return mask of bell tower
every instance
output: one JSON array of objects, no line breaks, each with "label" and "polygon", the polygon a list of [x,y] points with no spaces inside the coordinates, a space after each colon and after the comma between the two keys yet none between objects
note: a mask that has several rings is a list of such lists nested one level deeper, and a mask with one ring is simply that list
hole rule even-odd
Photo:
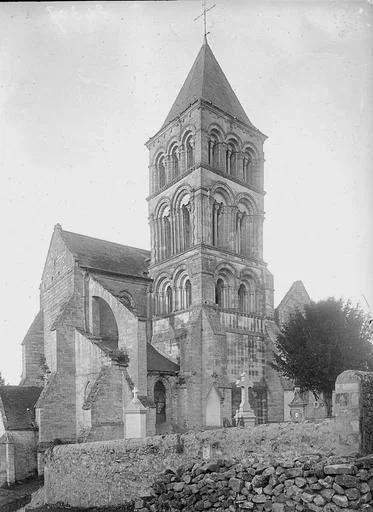
[{"label": "bell tower", "polygon": [[256,384],[257,390],[254,397],[258,422],[265,421],[268,416],[266,380],[266,348],[265,319],[273,317],[273,279],[263,259],[263,225],[264,215],[263,144],[266,138],[250,121],[213,54],[206,38],[184,83],[161,128],[146,144],[150,154],[148,203],[151,234],[151,257],[150,274],[153,279],[152,342],[157,348],[180,362],[180,376],[170,393],[174,397],[172,420],[181,428],[222,425],[224,420],[230,421],[239,399],[235,383],[242,372],[246,372]]}]

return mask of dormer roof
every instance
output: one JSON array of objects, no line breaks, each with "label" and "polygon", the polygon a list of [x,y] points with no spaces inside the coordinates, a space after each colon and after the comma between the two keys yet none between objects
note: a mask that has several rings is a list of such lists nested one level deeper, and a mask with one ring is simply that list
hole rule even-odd
[{"label": "dormer roof", "polygon": [[211,103],[226,113],[236,118],[240,121],[252,127],[252,125],[220,66],[206,40],[205,40],[183,85],[162,126],[162,129],[188,108],[192,104],[198,100],[204,100]]}]

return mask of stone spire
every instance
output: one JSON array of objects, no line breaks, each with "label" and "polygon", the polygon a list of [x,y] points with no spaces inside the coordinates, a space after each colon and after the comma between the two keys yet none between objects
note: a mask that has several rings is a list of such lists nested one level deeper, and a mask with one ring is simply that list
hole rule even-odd
[{"label": "stone spire", "polygon": [[188,108],[192,104],[196,101],[201,100],[211,103],[226,113],[236,118],[240,121],[252,127],[253,126],[245,112],[214,55],[208,43],[206,37],[202,46],[188,75],[173,105],[162,126],[164,127]]}]

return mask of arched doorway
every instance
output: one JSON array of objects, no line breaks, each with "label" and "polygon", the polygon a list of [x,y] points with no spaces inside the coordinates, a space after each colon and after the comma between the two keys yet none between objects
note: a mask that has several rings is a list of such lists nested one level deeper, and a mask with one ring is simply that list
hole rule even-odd
[{"label": "arched doorway", "polygon": [[154,401],[156,408],[156,428],[166,423],[166,392],[164,384],[160,381],[157,381],[154,387]]}]

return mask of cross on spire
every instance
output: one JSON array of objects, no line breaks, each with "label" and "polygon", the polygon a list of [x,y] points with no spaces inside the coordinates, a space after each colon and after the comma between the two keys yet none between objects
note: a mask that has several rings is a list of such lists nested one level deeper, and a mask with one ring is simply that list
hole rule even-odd
[{"label": "cross on spire", "polygon": [[206,17],[207,12],[214,8],[217,5],[215,4],[208,8],[206,8],[206,0],[202,0],[202,6],[203,10],[201,14],[194,19],[195,22],[197,20],[203,16],[204,24],[204,39],[207,40],[207,35],[211,32],[207,32],[207,28]]}]

